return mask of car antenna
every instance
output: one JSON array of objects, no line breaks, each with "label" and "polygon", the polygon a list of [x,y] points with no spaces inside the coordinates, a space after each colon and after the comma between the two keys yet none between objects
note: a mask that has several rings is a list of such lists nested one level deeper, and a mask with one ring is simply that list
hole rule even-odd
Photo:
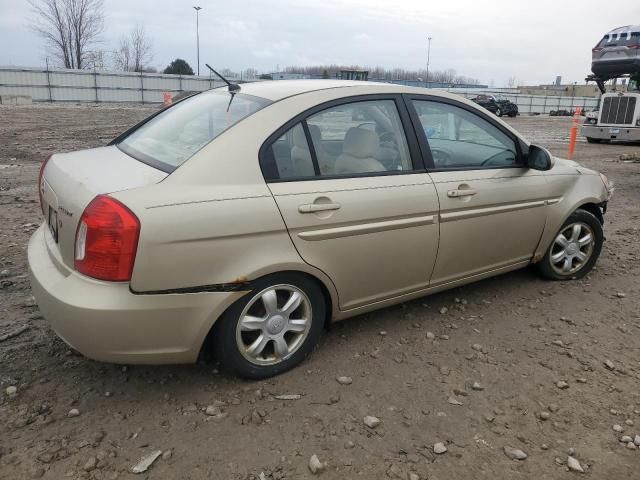
[{"label": "car antenna", "polygon": [[219,73],[210,66],[209,64],[205,63],[206,67],[226,83],[228,87],[228,91],[233,94],[234,93],[238,92],[241,88],[238,84],[234,84],[230,82]]}]

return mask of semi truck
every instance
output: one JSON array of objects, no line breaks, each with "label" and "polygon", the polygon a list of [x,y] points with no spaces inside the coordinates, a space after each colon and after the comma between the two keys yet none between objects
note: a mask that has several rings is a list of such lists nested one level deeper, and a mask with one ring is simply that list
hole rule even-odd
[{"label": "semi truck", "polygon": [[[629,25],[614,29],[607,33],[592,50],[592,62],[591,69],[593,73],[586,78],[587,82],[592,81],[597,84],[602,94],[599,111],[595,114],[587,115],[581,132],[589,143],[611,142],[615,140],[631,142],[640,141],[640,25]],[[605,82],[612,80],[615,87],[618,79],[625,79],[627,83],[626,91],[606,91]]]},{"label": "semi truck", "polygon": [[582,135],[591,143],[609,142],[613,140],[632,142],[640,142],[640,76],[633,78],[629,78],[626,91],[612,92],[606,92],[603,86],[599,110],[596,115],[587,115],[582,126]]}]

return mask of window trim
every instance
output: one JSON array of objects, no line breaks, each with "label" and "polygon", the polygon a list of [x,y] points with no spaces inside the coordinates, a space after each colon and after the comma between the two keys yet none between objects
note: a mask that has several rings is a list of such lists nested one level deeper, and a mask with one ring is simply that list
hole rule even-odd
[{"label": "window trim", "polygon": [[[526,155],[528,152],[528,147],[519,136],[507,129],[493,118],[478,108],[470,106],[462,102],[452,99],[432,95],[410,94],[403,94],[403,98],[410,115],[419,144],[423,153],[423,162],[426,166],[427,173],[458,171],[492,170],[501,169],[518,169],[527,168]],[[432,156],[428,140],[418,116],[417,110],[413,102],[414,101],[426,101],[445,104],[460,108],[486,121],[495,127],[513,141],[516,148],[516,165],[479,167],[475,168],[466,166],[462,167],[436,168]]]},{"label": "window trim", "polygon": [[[362,94],[342,97],[318,104],[294,116],[274,131],[262,144],[259,150],[259,164],[265,183],[278,183],[304,181],[319,181],[326,180],[413,174],[426,172],[423,157],[416,134],[414,122],[410,119],[410,113],[400,93],[388,93],[386,94]],[[297,177],[281,178],[268,175],[267,172],[278,172],[274,157],[268,154],[269,149],[278,139],[298,123],[303,125],[314,165],[314,170],[317,166],[319,172],[316,153],[307,123],[308,118],[318,113],[333,107],[353,103],[383,100],[392,100],[399,116],[403,134],[404,134],[413,168],[405,171],[398,171],[394,170],[378,172],[352,173],[329,175],[324,175],[317,174],[311,177]]]}]

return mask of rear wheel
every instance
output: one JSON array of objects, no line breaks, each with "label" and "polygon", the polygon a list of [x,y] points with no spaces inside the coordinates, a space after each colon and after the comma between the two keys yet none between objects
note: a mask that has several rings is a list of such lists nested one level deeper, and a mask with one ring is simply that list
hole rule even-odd
[{"label": "rear wheel", "polygon": [[536,266],[542,276],[552,280],[565,280],[582,278],[593,268],[600,254],[604,238],[602,226],[599,220],[590,212],[578,209],[568,219],[557,234],[542,260]]},{"label": "rear wheel", "polygon": [[588,143],[595,143],[593,144],[601,143],[601,139],[598,139],[590,137],[586,137]]},{"label": "rear wheel", "polygon": [[300,363],[315,347],[322,332],[326,311],[325,301],[321,290],[315,281],[301,274],[296,273],[273,274],[257,281],[254,290],[230,307],[219,320],[213,333],[213,341],[214,353],[224,368],[234,374],[251,379],[263,379],[279,374],[292,368]]}]

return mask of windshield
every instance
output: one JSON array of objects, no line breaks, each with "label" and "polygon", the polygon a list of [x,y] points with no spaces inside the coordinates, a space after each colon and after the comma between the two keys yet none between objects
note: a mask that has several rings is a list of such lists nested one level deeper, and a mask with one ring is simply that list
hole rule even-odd
[{"label": "windshield", "polygon": [[119,148],[129,155],[143,162],[170,173],[223,132],[244,118],[256,112],[271,102],[265,99],[240,93],[232,94],[225,89],[216,89],[189,98],[166,110],[138,128],[118,144]]}]

